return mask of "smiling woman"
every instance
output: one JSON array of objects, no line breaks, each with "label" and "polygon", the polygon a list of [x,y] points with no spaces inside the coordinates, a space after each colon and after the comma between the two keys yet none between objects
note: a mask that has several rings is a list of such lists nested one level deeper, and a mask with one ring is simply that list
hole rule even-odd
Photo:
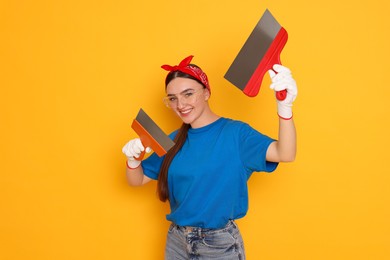
[{"label": "smiling woman", "polygon": [[253,172],[273,172],[281,161],[294,161],[296,149],[295,127],[292,118],[291,106],[296,96],[296,85],[289,69],[279,65],[273,68],[278,74],[272,74],[272,87],[276,90],[287,89],[287,99],[278,102],[279,124],[279,141],[275,140],[258,132],[246,123],[219,116],[212,111],[209,105],[209,100],[211,91],[207,77],[200,67],[190,63],[194,56],[189,56],[176,66],[163,65],[162,68],[169,71],[165,81],[167,95],[164,99],[165,104],[183,121],[182,127],[169,135],[175,142],[174,146],[166,155],[161,158],[154,154],[141,162],[136,158],[148,147],[144,147],[137,137],[124,145],[123,152],[128,158],[127,177],[130,185],[138,186],[153,180],[158,180],[157,191],[161,201],[169,201],[171,210],[167,217],[172,223],[168,232],[165,254],[166,259],[224,259],[245,259],[243,240],[235,220],[246,215],[248,208],[248,198],[247,181]]},{"label": "smiling woman", "polygon": [[[130,140],[136,137],[130,126],[134,116],[142,106],[168,132],[180,129],[182,122],[173,109],[166,108],[161,99],[166,96],[164,81],[168,72],[159,67],[164,64],[176,65],[192,51],[195,55],[191,62],[199,65],[209,78],[212,94],[208,101],[212,110],[221,116],[239,119],[278,140],[278,118],[268,75],[264,79],[258,96],[250,99],[222,77],[263,12],[267,7],[286,29],[290,37],[281,58],[292,71],[299,88],[298,104],[294,100],[294,121],[299,132],[299,152],[293,164],[280,164],[273,174],[254,173],[248,182],[250,209],[245,217],[236,221],[244,238],[247,259],[299,260],[390,259],[390,165],[389,105],[390,89],[389,64],[390,54],[390,26],[390,1],[378,0],[371,1],[335,0],[325,1],[289,0],[271,1],[182,1],[174,6],[166,1],[106,1],[78,0],[56,1],[40,0],[12,1],[2,0],[0,7],[0,259],[37,259],[74,260],[140,259],[145,260],[164,259],[165,236],[170,222],[165,220],[165,214],[175,213],[188,202],[181,199],[186,196],[202,203],[193,207],[198,212],[205,212],[206,206],[220,208],[239,203],[220,196],[212,203],[213,192],[227,185],[231,172],[218,162],[223,159],[228,168],[237,158],[229,139],[222,146],[223,157],[217,158],[209,147],[219,141],[204,128],[194,129],[189,124],[186,140],[169,167],[168,182],[174,208],[169,209],[169,201],[161,204],[154,194],[157,182],[149,179],[161,173],[150,174],[150,162],[145,160],[137,170],[128,170],[133,178],[143,169],[147,175],[139,175],[147,184],[139,188],[126,187],[126,158],[120,150]],[[200,166],[210,168],[196,188],[186,184],[201,171]],[[190,160],[181,172],[173,170],[184,157]],[[185,150],[195,139],[199,149],[191,154]],[[191,223],[196,223],[193,210],[183,216]],[[221,179],[210,182],[214,172],[219,173]],[[226,244],[232,242],[230,234],[224,234]],[[211,226],[209,219],[203,218],[204,226]],[[215,245],[210,239],[205,238],[204,244]],[[225,152],[231,154],[226,161]]]}]

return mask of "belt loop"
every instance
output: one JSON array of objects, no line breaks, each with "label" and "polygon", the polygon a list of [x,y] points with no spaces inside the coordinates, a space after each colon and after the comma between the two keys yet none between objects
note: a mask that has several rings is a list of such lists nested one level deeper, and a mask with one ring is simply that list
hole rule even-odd
[{"label": "belt loop", "polygon": [[237,223],[233,220],[231,220],[232,223],[234,228],[237,229],[238,228]]}]

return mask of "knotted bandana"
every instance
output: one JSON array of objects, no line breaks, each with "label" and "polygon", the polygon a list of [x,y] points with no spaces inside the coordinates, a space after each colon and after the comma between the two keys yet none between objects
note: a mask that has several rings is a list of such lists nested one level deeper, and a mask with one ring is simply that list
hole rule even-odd
[{"label": "knotted bandana", "polygon": [[170,72],[179,71],[190,75],[197,79],[211,92],[207,76],[200,68],[193,66],[190,64],[191,60],[195,56],[191,55],[181,61],[179,65],[172,66],[168,65],[162,65],[161,68]]}]

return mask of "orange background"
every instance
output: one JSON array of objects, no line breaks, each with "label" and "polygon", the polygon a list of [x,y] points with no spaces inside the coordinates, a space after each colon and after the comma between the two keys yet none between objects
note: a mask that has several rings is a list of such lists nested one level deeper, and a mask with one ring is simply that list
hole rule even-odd
[{"label": "orange background", "polygon": [[0,2],[0,211],[0,259],[162,259],[168,225],[164,215],[170,211],[167,205],[159,202],[155,193],[155,181],[141,188],[128,187],[125,177],[125,158],[121,152],[122,146],[136,135],[129,126],[141,106],[167,133],[177,128],[181,122],[163,105],[165,71],[159,68],[163,64],[176,64],[189,54],[195,55],[193,61],[207,71],[212,89],[211,106],[220,115],[248,122],[260,131],[273,137],[277,137],[277,121],[275,101],[266,76],[258,96],[252,99],[245,96],[222,77],[266,8],[270,10],[289,33],[289,39],[281,57],[283,63],[291,69],[298,83],[299,93],[293,108],[298,132],[298,154],[295,163],[281,165],[274,174],[257,173],[250,180],[250,208],[247,216],[239,221],[249,259],[390,259],[390,198],[389,107],[390,85],[388,71],[390,39],[389,2],[384,0],[362,1],[289,1],[285,0],[247,1],[76,1],[4,1]]}]

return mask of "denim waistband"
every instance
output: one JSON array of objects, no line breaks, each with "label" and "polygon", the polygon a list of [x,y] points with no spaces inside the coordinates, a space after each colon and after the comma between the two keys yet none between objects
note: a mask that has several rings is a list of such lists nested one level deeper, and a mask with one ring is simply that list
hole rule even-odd
[{"label": "denim waistband", "polygon": [[187,226],[180,226],[174,223],[172,223],[172,226],[176,227],[179,230],[186,233],[196,233],[200,234],[214,232],[222,231],[231,227],[236,227],[234,220],[229,220],[229,221],[224,227],[215,229],[210,228],[206,228]]}]

